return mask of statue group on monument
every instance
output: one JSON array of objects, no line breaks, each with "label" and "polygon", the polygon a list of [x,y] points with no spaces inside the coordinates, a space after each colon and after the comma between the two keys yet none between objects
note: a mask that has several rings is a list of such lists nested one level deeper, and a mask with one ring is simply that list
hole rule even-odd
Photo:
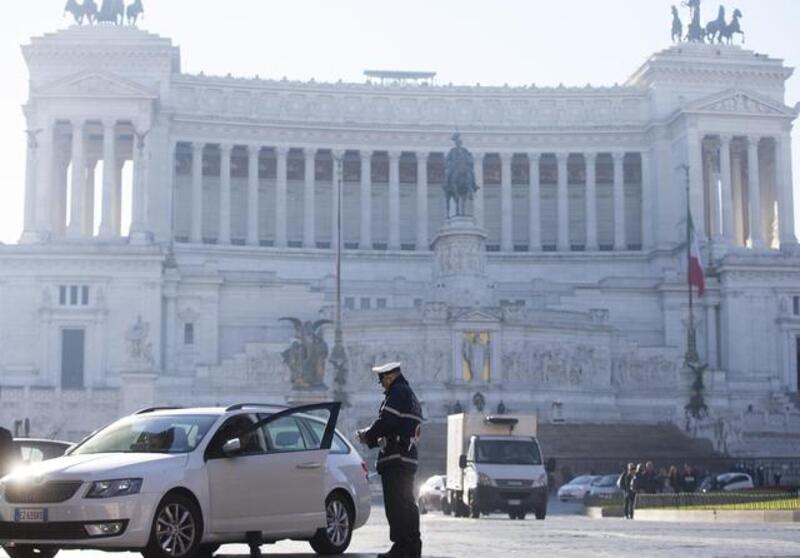
[{"label": "statue group on monument", "polygon": [[322,334],[321,329],[324,325],[331,324],[331,320],[303,321],[296,318],[287,317],[280,320],[290,322],[294,325],[295,335],[291,342],[290,347],[282,352],[283,361],[290,370],[292,386],[296,389],[325,388],[324,380],[326,363],[330,352]]},{"label": "statue group on monument", "polygon": [[98,23],[109,23],[115,25],[123,25],[127,19],[128,25],[135,26],[139,17],[143,17],[144,11],[142,0],[135,0],[126,7],[125,0],[103,0],[100,9],[95,0],[85,0],[81,3],[77,0],[68,0],[63,14],[72,14],[76,24],[81,25],[85,22],[90,25]]},{"label": "statue group on monument", "polygon": [[730,22],[726,22],[726,11],[724,6],[720,5],[717,18],[709,23],[704,27],[701,23],[701,13],[700,8],[701,0],[683,0],[681,6],[690,8],[690,22],[686,35],[683,34],[683,23],[680,17],[678,9],[674,4],[672,8],[673,21],[672,26],[672,42],[679,42],[685,41],[699,43],[722,44],[724,40],[729,44],[733,43],[734,34],[740,34],[744,44],[745,36],[739,21],[743,16],[739,9],[735,9]]},{"label": "statue group on monument", "polygon": [[463,146],[459,132],[452,136],[455,145],[446,156],[446,179],[443,186],[446,199],[446,216],[451,218],[451,200],[455,205],[455,216],[467,216],[467,200],[472,200],[475,193],[478,189],[474,172],[474,162],[472,154]]}]

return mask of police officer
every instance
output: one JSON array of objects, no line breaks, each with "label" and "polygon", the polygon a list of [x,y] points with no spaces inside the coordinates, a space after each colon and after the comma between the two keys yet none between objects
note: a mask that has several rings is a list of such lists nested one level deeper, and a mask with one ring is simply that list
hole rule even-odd
[{"label": "police officer", "polygon": [[10,431],[6,428],[0,427],[0,478],[6,475],[10,470],[14,456],[13,437]]},{"label": "police officer", "polygon": [[372,368],[384,390],[385,398],[381,406],[377,420],[368,428],[358,431],[359,440],[370,448],[381,447],[376,466],[381,477],[384,495],[385,510],[390,529],[390,539],[393,545],[388,553],[379,554],[377,558],[420,558],[422,545],[419,528],[419,514],[414,495],[414,479],[417,468],[417,443],[423,418],[420,404],[410,386],[402,374],[400,362],[392,362]]}]

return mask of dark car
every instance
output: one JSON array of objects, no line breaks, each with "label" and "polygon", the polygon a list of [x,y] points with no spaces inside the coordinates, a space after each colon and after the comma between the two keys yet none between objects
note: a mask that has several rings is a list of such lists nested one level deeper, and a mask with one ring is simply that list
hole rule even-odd
[{"label": "dark car", "polygon": [[66,452],[73,444],[69,442],[43,439],[23,438],[18,438],[13,441],[14,450],[18,460],[23,464],[27,465],[63,456]]},{"label": "dark car", "polygon": [[436,475],[427,479],[424,484],[420,487],[418,501],[420,513],[424,514],[432,510],[442,510],[443,498],[445,491],[446,476],[440,475]]}]

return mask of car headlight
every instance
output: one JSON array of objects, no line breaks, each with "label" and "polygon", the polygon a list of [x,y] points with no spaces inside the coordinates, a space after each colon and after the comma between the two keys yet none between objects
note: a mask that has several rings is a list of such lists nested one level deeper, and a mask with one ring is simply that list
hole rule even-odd
[{"label": "car headlight", "polygon": [[119,479],[115,480],[101,481],[93,482],[85,497],[88,498],[107,498],[137,494],[141,491],[142,479]]},{"label": "car headlight", "polygon": [[491,477],[484,473],[479,473],[478,478],[478,484],[481,485],[486,486],[490,486],[494,485],[494,481]]},{"label": "car headlight", "polygon": [[548,485],[548,481],[547,474],[545,473],[541,475],[538,478],[533,481],[533,486],[536,487],[541,487],[546,486]]}]

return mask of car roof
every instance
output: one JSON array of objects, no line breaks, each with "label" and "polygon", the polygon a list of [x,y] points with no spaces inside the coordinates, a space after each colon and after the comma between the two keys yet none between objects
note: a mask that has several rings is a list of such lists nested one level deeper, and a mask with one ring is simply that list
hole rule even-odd
[{"label": "car roof", "polygon": [[271,413],[282,411],[288,408],[284,406],[275,404],[246,404],[233,406],[237,408],[218,406],[196,407],[169,407],[146,409],[133,414],[137,416],[169,416],[192,415],[215,415],[220,416],[228,414],[238,414],[243,411]]},{"label": "car roof", "polygon": [[46,444],[70,446],[74,443],[60,440],[56,440],[37,438],[14,438],[13,442],[16,444]]}]

